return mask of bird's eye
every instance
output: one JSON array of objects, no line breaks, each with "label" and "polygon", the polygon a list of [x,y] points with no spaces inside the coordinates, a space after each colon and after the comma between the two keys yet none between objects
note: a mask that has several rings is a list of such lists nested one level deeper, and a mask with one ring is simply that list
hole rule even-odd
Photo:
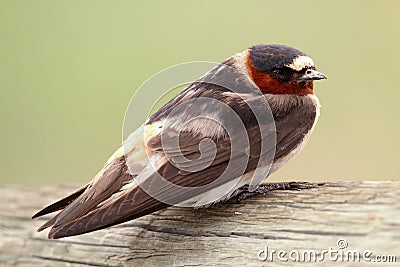
[{"label": "bird's eye", "polygon": [[276,75],[283,75],[284,73],[285,72],[281,69],[277,69],[273,70],[273,73]]}]

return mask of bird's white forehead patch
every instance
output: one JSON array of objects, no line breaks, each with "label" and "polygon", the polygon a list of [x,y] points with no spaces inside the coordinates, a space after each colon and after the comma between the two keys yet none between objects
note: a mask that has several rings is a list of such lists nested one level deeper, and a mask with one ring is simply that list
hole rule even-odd
[{"label": "bird's white forehead patch", "polygon": [[292,69],[296,71],[299,71],[306,67],[314,67],[314,63],[312,59],[310,57],[302,55],[298,55],[300,56],[295,57],[291,63],[290,64],[286,64],[285,66]]}]

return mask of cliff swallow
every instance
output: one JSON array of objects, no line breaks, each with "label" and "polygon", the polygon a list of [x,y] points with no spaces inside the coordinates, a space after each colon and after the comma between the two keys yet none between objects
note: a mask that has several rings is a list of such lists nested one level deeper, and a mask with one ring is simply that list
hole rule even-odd
[{"label": "cliff swallow", "polygon": [[[38,232],[52,226],[48,236],[51,239],[82,234],[122,223],[151,213],[175,204],[184,203],[194,207],[204,207],[217,202],[231,198],[239,193],[241,188],[251,185],[256,189],[267,176],[274,172],[302,150],[315,126],[319,115],[320,105],[318,99],[314,94],[313,80],[327,79],[325,75],[316,70],[313,60],[305,53],[292,47],[275,44],[263,44],[254,46],[227,59],[190,85],[151,116],[141,128],[131,134],[122,147],[115,152],[92,181],[64,198],[44,208],[32,217],[35,218],[58,210],[60,212],[39,228]],[[267,117],[269,111],[272,118],[261,123],[254,111],[254,107]],[[158,175],[170,183],[157,187]],[[238,117],[242,125],[229,124]],[[218,107],[218,103],[227,106],[231,111]],[[230,90],[229,86],[238,87],[238,92]],[[235,164],[243,159],[246,165]],[[236,160],[234,165],[228,164],[231,160]],[[180,186],[183,190],[179,190],[172,185]],[[178,142],[173,142],[174,138],[178,138]],[[258,179],[253,178],[258,172]],[[267,145],[259,145],[265,141]]]}]

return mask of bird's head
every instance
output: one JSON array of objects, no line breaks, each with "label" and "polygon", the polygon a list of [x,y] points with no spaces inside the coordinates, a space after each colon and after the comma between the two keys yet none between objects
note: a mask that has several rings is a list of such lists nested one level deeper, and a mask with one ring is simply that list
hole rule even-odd
[{"label": "bird's head", "polygon": [[323,74],[316,70],[313,60],[303,52],[292,47],[278,44],[263,44],[250,47],[247,53],[246,61],[246,65],[249,76],[262,92],[272,94],[289,94],[302,95],[313,94],[313,81],[328,78]]}]

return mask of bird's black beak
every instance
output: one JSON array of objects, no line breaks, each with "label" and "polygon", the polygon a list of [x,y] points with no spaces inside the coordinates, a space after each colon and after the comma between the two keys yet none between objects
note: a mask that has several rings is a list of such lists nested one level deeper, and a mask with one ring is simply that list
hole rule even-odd
[{"label": "bird's black beak", "polygon": [[305,74],[297,78],[296,81],[300,82],[309,81],[325,79],[327,79],[327,76],[322,73],[312,69],[308,69],[305,73]]}]

